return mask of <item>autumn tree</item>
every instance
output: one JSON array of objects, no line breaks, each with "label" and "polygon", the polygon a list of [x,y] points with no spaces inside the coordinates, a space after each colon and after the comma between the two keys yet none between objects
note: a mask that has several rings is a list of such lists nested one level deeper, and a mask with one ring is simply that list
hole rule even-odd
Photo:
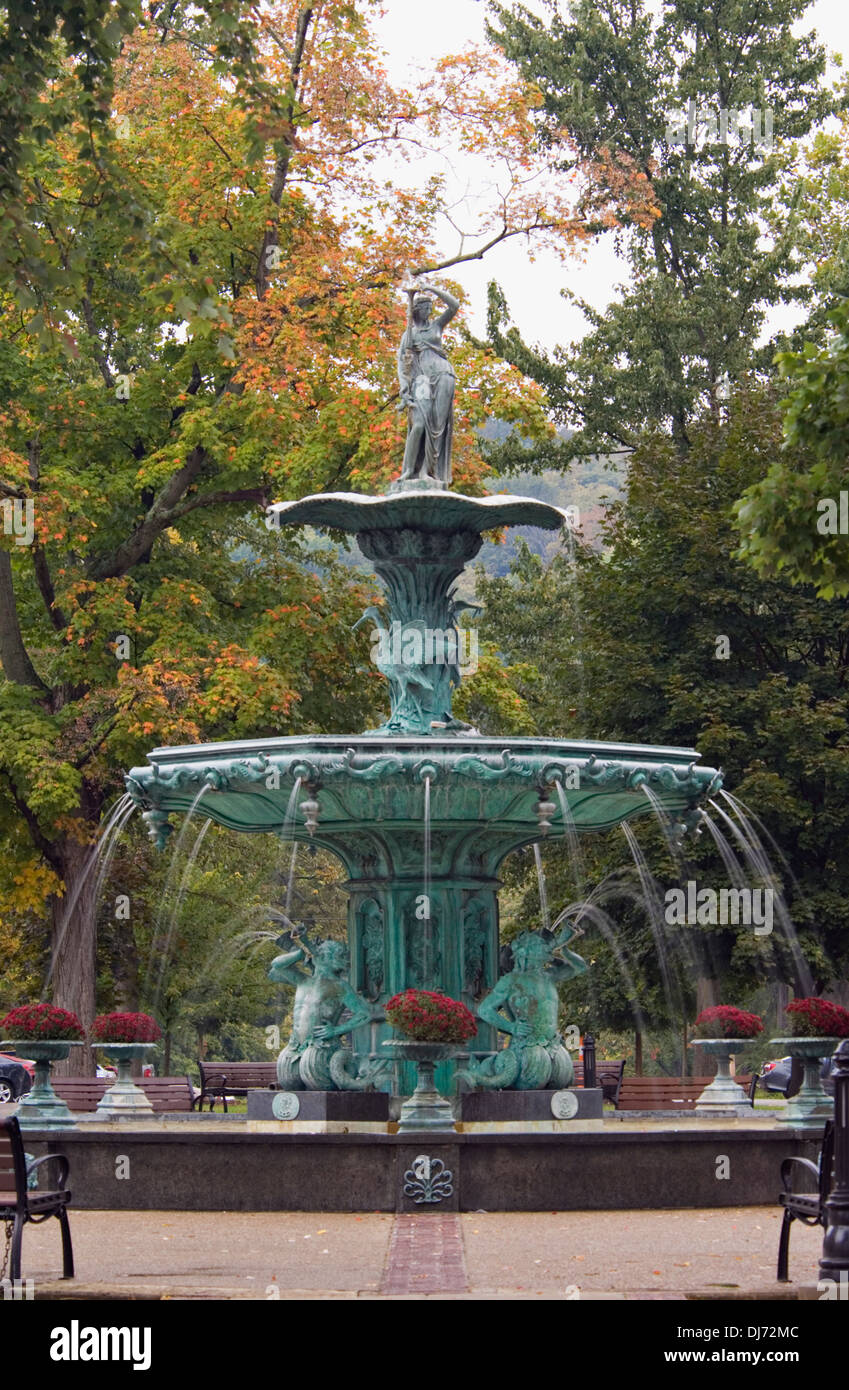
[{"label": "autumn tree", "polygon": [[[52,910],[51,984],[56,1000],[90,1019],[95,989],[95,877],[85,871],[104,810],[120,790],[121,773],[156,743],[361,727],[372,719],[381,684],[373,670],[347,676],[351,626],[369,598],[328,556],[315,561],[300,539],[272,535],[261,524],[271,498],[330,488],[365,488],[387,482],[399,466],[402,425],[395,409],[394,353],[404,322],[398,287],[409,270],[443,271],[510,235],[549,235],[566,247],[583,235],[604,194],[587,194],[585,205],[544,184],[545,164],[533,146],[530,94],[493,53],[450,58],[415,93],[392,90],[367,25],[372,4],[327,3],[283,3],[251,11],[250,70],[221,74],[237,7],[153,6],[127,34],[102,81],[114,126],[104,139],[90,138],[76,57],[53,44],[39,93],[47,133],[12,160],[21,212],[3,226],[8,271],[2,283],[0,486],[5,526],[0,553],[0,823],[7,848],[2,869],[4,902],[20,914]],[[450,254],[435,256],[432,242],[444,195],[439,178],[407,182],[378,161],[394,150],[414,156],[420,138],[491,151],[503,178],[494,204]],[[542,437],[549,431],[539,390],[470,342],[456,342],[459,397],[454,464],[461,485],[479,489],[485,472],[475,429],[492,413]],[[634,181],[635,216],[646,203],[646,188]]]}]

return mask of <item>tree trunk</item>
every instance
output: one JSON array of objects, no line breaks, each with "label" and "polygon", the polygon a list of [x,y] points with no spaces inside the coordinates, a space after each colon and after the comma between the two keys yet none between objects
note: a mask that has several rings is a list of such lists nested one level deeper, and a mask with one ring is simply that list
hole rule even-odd
[{"label": "tree trunk", "polygon": [[696,1016],[705,1009],[713,1007],[718,1003],[717,983],[712,977],[704,976],[698,976],[696,983]]},{"label": "tree trunk", "polygon": [[786,1034],[788,1026],[788,1021],[785,1015],[785,1009],[792,996],[792,990],[790,985],[782,981],[777,981],[774,986],[775,1026],[775,1033],[780,1036]]},{"label": "tree trunk", "polygon": [[[91,869],[80,888],[80,883],[92,848],[66,836],[60,848],[64,894],[51,900],[52,924],[52,962],[51,967],[52,1001],[56,1006],[71,1010],[77,1014],[85,1030],[89,1031],[95,1015],[96,945],[96,903],[95,899],[96,867]],[[72,1048],[70,1060],[56,1065],[57,1075],[95,1075],[95,1058],[87,1042],[83,1047]]]},{"label": "tree trunk", "polygon": [[643,1040],[641,1030],[635,1030],[635,1075],[639,1076],[643,1076]]}]

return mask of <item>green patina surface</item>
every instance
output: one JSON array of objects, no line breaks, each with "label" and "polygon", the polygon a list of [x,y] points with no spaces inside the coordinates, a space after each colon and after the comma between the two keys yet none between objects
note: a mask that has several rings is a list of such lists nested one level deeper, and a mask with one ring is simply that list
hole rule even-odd
[{"label": "green patina surface", "polygon": [[[389,685],[391,715],[382,728],[355,736],[266,739],[155,750],[127,776],[127,790],[145,814],[152,838],[163,847],[173,827],[169,817],[198,805],[201,814],[235,831],[280,833],[323,847],[339,857],[349,877],[349,986],[365,1006],[349,1011],[354,1057],[335,1084],[358,1086],[372,1074],[379,1081],[382,1044],[390,1033],[381,1008],[392,994],[409,987],[435,988],[467,1003],[479,1019],[478,1033],[461,1061],[471,1085],[562,1086],[566,1069],[557,1040],[512,1036],[509,983],[499,985],[498,871],[507,854],[546,837],[604,830],[659,807],[676,837],[696,823],[699,804],[722,784],[719,772],[699,766],[695,750],[545,739],[492,739],[470,731],[451,715],[451,696],[463,673],[450,651],[461,609],[453,585],[489,528],[520,523],[556,528],[565,520],[558,510],[528,498],[471,498],[415,483],[401,483],[385,498],[330,493],[270,508],[269,525],[309,524],[353,532],[386,589],[386,609],[368,611],[380,633],[397,635],[375,658]],[[539,986],[535,1017],[548,1016],[556,971],[553,957],[542,966],[512,975],[513,997]],[[286,1072],[289,1085],[309,1081],[314,1051],[317,1077],[332,1075],[315,1041],[306,1065]],[[504,1076],[492,1064],[501,1030],[512,1037]],[[399,1064],[401,1090],[409,1094],[415,1080],[411,1062]],[[298,975],[286,979],[306,995],[313,986]],[[425,861],[425,804],[429,806],[429,862]],[[443,1062],[436,1079],[446,1086],[453,1067]]]}]

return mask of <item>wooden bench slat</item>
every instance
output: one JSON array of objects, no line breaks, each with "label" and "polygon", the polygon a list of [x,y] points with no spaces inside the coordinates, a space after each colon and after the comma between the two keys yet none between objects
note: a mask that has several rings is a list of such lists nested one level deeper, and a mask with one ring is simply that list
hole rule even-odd
[{"label": "wooden bench slat", "polygon": [[[603,1091],[604,1099],[617,1104],[622,1083],[626,1059],[596,1059],[596,1081]],[[583,1061],[579,1059],[574,1062],[575,1082],[579,1087],[584,1085],[584,1072]]]},{"label": "wooden bench slat", "polygon": [[[193,1107],[195,1089],[187,1075],[156,1078],[137,1078],[136,1082],[144,1091],[153,1106],[154,1114],[166,1111],[190,1111]],[[71,1110],[83,1113],[95,1111],[106,1090],[114,1083],[112,1078],[53,1077],[53,1085],[56,1092],[69,1106]]]},{"label": "wooden bench slat", "polygon": [[[673,1077],[630,1077],[622,1080],[617,1109],[665,1109],[676,1110],[693,1109],[700,1095],[715,1079],[715,1075],[677,1078]],[[752,1079],[744,1074],[734,1078],[745,1092]]]}]

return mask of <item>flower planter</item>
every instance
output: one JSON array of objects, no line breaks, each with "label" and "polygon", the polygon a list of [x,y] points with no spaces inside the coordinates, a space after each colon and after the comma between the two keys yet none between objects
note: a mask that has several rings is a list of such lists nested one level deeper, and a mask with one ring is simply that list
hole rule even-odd
[{"label": "flower planter", "polygon": [[76,1123],[66,1102],[56,1095],[51,1082],[50,1071],[53,1062],[68,1059],[71,1047],[83,1045],[80,1041],[68,1041],[24,1038],[6,1041],[0,1044],[1,1049],[8,1049],[35,1061],[35,1078],[32,1088],[19,1102],[17,1117],[21,1130],[49,1129],[64,1130],[74,1128]]},{"label": "flower planter", "polygon": [[778,1118],[780,1122],[804,1129],[821,1130],[826,1120],[832,1117],[834,1112],[834,1101],[824,1090],[820,1077],[821,1058],[832,1055],[842,1039],[835,1037],[782,1037],[770,1039],[771,1044],[785,1048],[787,1055],[803,1060],[804,1078],[799,1093],[787,1102],[786,1109]]},{"label": "flower planter", "polygon": [[149,1118],[154,1114],[152,1105],[142,1088],[133,1083],[130,1072],[132,1061],[145,1058],[159,1044],[134,1042],[126,1043],[100,1043],[93,1045],[107,1057],[115,1061],[118,1072],[118,1079],[105,1093],[97,1107],[97,1115],[102,1118],[111,1119],[126,1117],[139,1118]]},{"label": "flower planter", "polygon": [[695,1108],[697,1112],[705,1114],[731,1110],[738,1114],[752,1114],[752,1106],[745,1092],[730,1074],[730,1064],[732,1056],[745,1050],[751,1043],[752,1039],[692,1039],[692,1045],[703,1049],[706,1054],[715,1056],[717,1060],[717,1073],[715,1078],[703,1091],[698,1098]]},{"label": "flower planter", "polygon": [[417,1083],[414,1092],[402,1105],[398,1133],[429,1131],[434,1132],[454,1132],[454,1118],[451,1105],[437,1091],[434,1080],[434,1070],[437,1063],[456,1055],[458,1048],[457,1044],[390,1039],[381,1044],[387,1048],[393,1048],[400,1059],[415,1063],[417,1070]]}]

